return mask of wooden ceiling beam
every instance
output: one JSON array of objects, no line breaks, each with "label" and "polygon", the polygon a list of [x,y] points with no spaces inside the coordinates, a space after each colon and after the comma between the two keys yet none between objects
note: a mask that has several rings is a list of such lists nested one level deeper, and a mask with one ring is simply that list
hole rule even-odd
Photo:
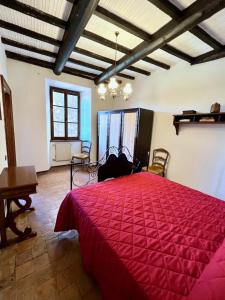
[{"label": "wooden ceiling beam", "polygon": [[98,5],[94,13],[95,15],[104,20],[115,25],[128,32],[144,40],[148,40],[151,39],[151,35],[143,30],[137,27],[131,23],[120,17],[111,12],[104,8]]},{"label": "wooden ceiling beam", "polygon": [[19,12],[38,19],[47,23],[54,25],[63,29],[65,29],[67,24],[67,22],[61,19],[51,15],[33,7],[16,0],[0,0],[0,5],[2,5],[8,8],[10,8]]},{"label": "wooden ceiling beam", "polygon": [[33,52],[39,54],[55,58],[56,57],[56,53],[51,52],[47,50],[36,48],[38,47],[30,46],[31,45],[21,43],[7,38],[2,37],[1,40],[3,44],[7,45],[21,49]]},{"label": "wooden ceiling beam", "polygon": [[[12,1],[4,0],[0,0],[0,4],[1,4],[7,7],[28,15],[59,27],[65,29],[67,24],[65,21],[48,14],[45,13],[28,5],[22,3],[16,0]],[[98,43],[102,44],[108,47],[115,49],[115,43],[100,36],[91,32],[87,31],[84,30],[83,35],[84,36],[89,39],[93,40]],[[144,60],[148,63],[150,63],[162,68],[167,69],[171,68],[168,65],[158,61],[151,58],[146,57]],[[118,50],[126,54],[130,53],[131,49],[129,49],[121,45],[118,45]],[[78,0],[76,2],[72,2],[74,3],[74,7],[77,7],[78,1]],[[68,23],[71,23],[70,19]]]},{"label": "wooden ceiling beam", "polygon": [[96,84],[100,83],[106,80],[146,56],[165,45],[169,42],[183,33],[188,31],[199,23],[207,19],[225,7],[225,0],[216,0],[212,1],[204,0],[197,0],[191,5],[183,11],[183,16],[176,20],[172,20],[161,28],[153,35],[150,43],[145,41],[140,44],[134,48],[131,54],[127,55],[120,59],[116,66],[111,66],[108,70],[104,72],[99,76],[95,80]]},{"label": "wooden ceiling beam", "polygon": [[[12,1],[4,0],[0,0],[0,4],[1,4],[7,7],[28,15],[41,20],[43,21],[65,29],[66,27],[67,22],[66,22],[51,15],[47,14],[28,5],[26,5],[16,0]],[[89,39],[93,40],[98,43],[104,44],[108,47],[115,49],[115,43],[105,39],[100,36],[90,33],[92,32],[85,31],[85,32],[84,36]],[[153,64],[155,64],[160,67],[167,69],[169,69],[169,66],[163,63],[157,61],[157,60],[146,58],[146,62]],[[120,51],[124,53],[130,53],[128,52],[132,50],[127,48],[120,45],[119,44]],[[146,75],[150,75],[150,72],[143,70],[143,72],[137,72]],[[62,44],[58,45],[59,46]]]},{"label": "wooden ceiling beam", "polygon": [[161,48],[161,49],[174,56],[190,63],[192,62],[193,58],[193,57],[175,48],[168,44],[167,44],[162,47]]},{"label": "wooden ceiling beam", "polygon": [[[108,57],[97,54],[92,52],[88,50],[82,49],[84,48],[75,47],[75,49],[74,51],[78,53],[95,59],[98,60],[108,63],[112,65],[115,63],[113,59],[108,58]],[[136,67],[131,66],[127,68],[127,69],[137,73],[139,73],[147,76],[151,75],[151,73],[143,69]]]},{"label": "wooden ceiling beam", "polygon": [[213,50],[209,52],[203,54],[197,57],[193,60],[192,65],[199,64],[215,60],[220,59],[225,57],[225,46],[223,46],[223,48],[219,50]]},{"label": "wooden ceiling beam", "polygon": [[[146,41],[151,41],[152,37],[152,35],[141,29],[137,27],[131,23],[120,17],[112,13],[104,8],[98,5],[94,13],[94,14],[103,19],[109,22],[138,37]],[[162,50],[181,59],[186,61],[191,62],[193,57],[169,45],[165,45],[167,46],[162,47]]]},{"label": "wooden ceiling beam", "polygon": [[[92,32],[85,30],[84,29],[82,36],[93,41],[101,44],[107,47],[114,49],[116,49],[116,43],[111,41]],[[170,69],[170,66],[157,60],[153,59],[149,57],[143,57],[142,60],[146,62],[157,66],[167,70]],[[132,53],[132,49],[130,49],[122,45],[118,44],[117,47],[118,51],[128,55]]]},{"label": "wooden ceiling beam", "polygon": [[[47,50],[42,49],[32,46],[14,41],[10,39],[5,38],[1,38],[3,44],[5,44],[14,47],[32,52],[50,57],[55,58],[56,58],[57,54],[58,53],[51,52]],[[75,59],[71,58],[69,58],[68,62],[69,62],[82,66],[95,70],[100,71],[102,72],[106,70],[106,69],[89,63]],[[136,79],[134,77],[123,73],[119,73],[118,76],[128,79],[132,80]]]},{"label": "wooden ceiling beam", "polygon": [[59,51],[55,62],[54,73],[58,75],[62,72],[63,69],[79,39],[84,29],[90,18],[97,6],[99,0],[79,0],[78,3],[74,4],[73,5],[68,22],[68,26],[65,31],[63,36],[62,45],[59,49]]},{"label": "wooden ceiling beam", "polygon": [[[5,51],[7,58],[8,58],[24,62],[52,70],[54,66],[54,63],[49,62],[31,57],[23,55],[8,51]],[[91,73],[84,71],[79,70],[67,67],[65,67],[63,71],[63,73],[66,73],[75,76],[81,77],[86,79],[93,80],[96,75],[96,74]]]},{"label": "wooden ceiling beam", "polygon": [[[61,19],[46,13],[33,7],[16,0],[12,1],[4,0],[0,0],[0,4],[4,6],[38,19],[61,28],[66,29],[67,22]],[[94,13],[101,18],[112,23],[117,26],[144,40],[149,41],[151,40],[152,36],[143,30],[98,5]],[[213,48],[220,51],[210,51],[209,53],[216,57],[220,52],[219,57],[223,51],[223,45],[212,37],[199,26],[196,26],[189,31],[193,34]],[[178,19],[182,16],[183,12],[172,3],[170,1],[158,0],[147,0],[156,6],[165,13],[174,19]],[[161,48],[170,54],[194,64],[198,60],[198,56],[196,59],[169,45],[166,45]],[[57,46],[61,46],[61,42],[43,35],[42,41],[53,43]],[[2,27],[9,29],[7,30],[15,29],[15,25],[5,22]],[[145,75],[150,75],[150,73],[141,69],[133,67],[135,72],[141,73]],[[94,35],[94,41],[102,44],[103,38],[95,34]],[[115,50],[115,43],[105,40],[106,44]],[[128,54],[129,49],[120,45],[123,53]],[[91,32],[86,31],[86,35],[87,39],[89,35],[93,41],[93,36]],[[158,65],[159,61],[149,61],[147,57],[147,62],[155,63],[159,66],[165,67],[163,65]],[[200,56],[204,61],[207,60],[207,53]],[[78,0],[66,0],[77,5]],[[32,37],[36,38],[39,33],[32,32]],[[29,29],[26,33],[23,29],[23,34],[30,36]],[[113,62],[111,59],[111,65]],[[132,67],[128,68],[131,70]]]},{"label": "wooden ceiling beam", "polygon": [[[26,36],[30,38],[33,38],[46,43],[59,47],[61,46],[61,41],[56,39],[51,38],[42,34],[27,29],[11,23],[1,20],[0,21],[0,27]],[[109,63],[110,64],[114,64],[114,60],[111,59],[97,54],[87,50],[77,47],[75,47],[73,51],[92,58]],[[151,73],[143,69],[131,66],[128,69],[134,72],[149,76]],[[121,78],[122,77],[127,75],[126,74],[120,73]]]},{"label": "wooden ceiling beam", "polygon": [[39,40],[59,47],[61,46],[61,41],[55,39],[42,34],[36,32],[19,26],[2,20],[0,20],[0,27],[26,36],[31,38]]},{"label": "wooden ceiling beam", "polygon": [[[183,16],[183,11],[182,11],[178,8],[171,2],[167,0],[147,0],[150,2],[160,9],[162,11],[168,15],[172,18],[177,20],[178,19]],[[205,31],[199,26],[197,24],[196,26],[192,28],[189,30],[191,33],[210,46],[215,49],[221,49],[222,46],[224,46],[220,43]]]},{"label": "wooden ceiling beam", "polygon": [[178,19],[176,18],[182,17],[182,11],[175,5],[171,2],[167,0],[147,0],[161,10],[163,12],[168,15],[173,19]]}]

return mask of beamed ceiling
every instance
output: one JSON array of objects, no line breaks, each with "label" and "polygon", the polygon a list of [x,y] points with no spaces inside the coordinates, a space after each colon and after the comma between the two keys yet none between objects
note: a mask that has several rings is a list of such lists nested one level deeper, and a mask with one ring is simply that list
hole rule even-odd
[{"label": "beamed ceiling", "polygon": [[[13,59],[51,69],[57,74],[63,72],[93,80],[97,83],[103,82],[113,75],[135,80],[135,76],[150,76],[152,72],[162,69],[168,70],[175,65],[182,61],[190,65],[204,63],[225,57],[225,0],[140,0],[21,0],[0,0],[0,33],[7,57]],[[115,49],[115,31],[119,31],[117,65],[114,65]]]}]

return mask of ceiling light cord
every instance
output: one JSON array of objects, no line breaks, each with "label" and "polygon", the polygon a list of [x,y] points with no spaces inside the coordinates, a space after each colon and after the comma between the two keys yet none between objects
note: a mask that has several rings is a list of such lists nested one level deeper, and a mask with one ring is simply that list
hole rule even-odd
[{"label": "ceiling light cord", "polygon": [[115,32],[116,40],[116,45],[115,58],[115,68],[117,64],[117,59],[118,45],[118,40],[119,32],[117,31]]},{"label": "ceiling light cord", "polygon": [[[118,97],[118,99],[121,95],[126,102],[130,96],[132,92],[132,87],[130,83],[125,83],[124,87],[122,89],[121,84],[122,83],[118,81],[116,77],[116,75],[115,75],[111,77],[110,77],[109,81],[106,87],[105,83],[100,83],[98,87],[98,93],[101,100],[105,100],[106,98],[107,93],[114,99]],[[119,33],[117,30],[115,33],[115,59],[114,66],[116,69],[117,65],[118,43],[118,39]]]}]

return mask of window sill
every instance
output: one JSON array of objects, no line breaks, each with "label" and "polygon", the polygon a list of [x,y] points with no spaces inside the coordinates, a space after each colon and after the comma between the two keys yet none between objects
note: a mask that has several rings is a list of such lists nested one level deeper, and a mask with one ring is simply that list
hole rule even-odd
[{"label": "window sill", "polygon": [[63,143],[68,142],[81,142],[81,140],[79,139],[73,139],[61,140],[57,140],[53,139],[55,140],[50,140],[51,143],[58,142],[65,142]]}]

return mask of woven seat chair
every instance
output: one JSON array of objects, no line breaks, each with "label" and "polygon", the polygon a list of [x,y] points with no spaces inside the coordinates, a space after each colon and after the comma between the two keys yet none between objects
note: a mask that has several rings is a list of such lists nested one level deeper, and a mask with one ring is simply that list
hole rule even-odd
[{"label": "woven seat chair", "polygon": [[81,141],[81,152],[73,155],[72,158],[72,162],[75,159],[79,160],[83,163],[85,163],[87,161],[89,164],[90,160],[90,155],[92,143],[89,141]]},{"label": "woven seat chair", "polygon": [[149,166],[147,171],[163,177],[165,177],[166,173],[166,170],[169,158],[169,152],[166,150],[162,148],[158,148],[158,149],[153,150],[153,154],[152,165]]}]

